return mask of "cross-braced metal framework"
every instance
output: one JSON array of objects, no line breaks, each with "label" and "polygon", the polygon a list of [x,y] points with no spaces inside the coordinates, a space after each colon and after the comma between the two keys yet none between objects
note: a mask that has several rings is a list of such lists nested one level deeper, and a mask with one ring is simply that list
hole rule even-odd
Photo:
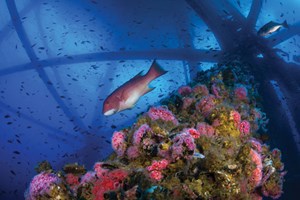
[{"label": "cross-braced metal framework", "polygon": [[[291,135],[296,148],[282,144],[277,146],[289,155],[292,155],[290,163],[295,166],[299,166],[297,158],[294,151],[296,149],[300,152],[299,125],[300,113],[298,107],[300,96],[300,74],[299,65],[284,62],[276,53],[275,46],[299,34],[300,32],[300,23],[290,25],[290,29],[282,30],[274,34],[268,38],[261,38],[256,35],[255,26],[261,12],[264,0],[253,0],[250,11],[247,17],[243,16],[228,0],[184,0],[187,4],[204,22],[213,33],[221,49],[221,50],[208,51],[207,49],[186,49],[186,48],[131,51],[98,52],[73,55],[69,55],[72,59],[67,58],[63,56],[40,60],[33,49],[28,37],[30,33],[25,31],[20,16],[36,6],[36,2],[33,1],[23,9],[19,14],[15,0],[6,0],[7,7],[11,18],[12,23],[27,55],[31,62],[14,66],[4,69],[0,69],[0,77],[2,76],[30,70],[35,70],[52,97],[59,106],[69,120],[83,133],[89,130],[89,128],[78,115],[76,110],[66,103],[60,96],[56,88],[51,83],[52,81],[46,71],[47,67],[59,67],[63,65],[103,61],[132,60],[142,60],[155,58],[161,60],[176,60],[185,61],[189,67],[198,62],[207,62],[226,63],[231,59],[239,59],[251,64],[253,74],[260,83],[259,91],[264,100],[263,106],[270,119],[270,132],[277,134],[278,140],[284,140]],[[54,133],[51,137],[61,141],[66,141],[66,134],[61,130],[46,123],[40,121],[29,115],[24,114],[8,105],[4,103],[0,102],[0,107],[14,113],[18,112],[21,117],[29,121]],[[87,143],[77,152],[85,154],[89,146],[93,139],[84,134],[83,143]],[[98,126],[99,113],[95,112],[93,117],[92,126]],[[10,28],[8,23],[0,34],[0,38],[3,38]],[[223,17],[222,11],[224,8],[231,15],[230,19]],[[190,34],[180,37],[187,39],[183,43],[192,41]],[[263,58],[257,58],[257,54],[263,54]],[[222,4],[222,9],[218,6]],[[5,42],[0,39],[0,43]],[[281,102],[281,106],[277,105]],[[291,133],[289,136],[287,132]]]},{"label": "cross-braced metal framework", "polygon": [[[255,26],[263,4],[263,0],[253,0],[251,8],[248,17],[244,17],[239,11],[226,0],[215,0],[211,1],[207,0],[186,0],[186,3],[193,9],[212,31],[222,50],[210,52],[204,49],[195,49],[191,50],[181,49],[170,49],[142,51],[124,51],[91,53],[76,55],[69,55],[73,58],[59,57],[49,59],[39,60],[31,46],[28,35],[23,26],[14,0],[6,0],[7,7],[17,34],[30,61],[31,62],[0,70],[0,76],[11,74],[32,69],[36,71],[51,95],[71,122],[82,131],[86,131],[88,129],[76,113],[74,109],[66,104],[57,91],[50,83],[51,81],[44,68],[60,65],[99,61],[118,60],[124,60],[129,59],[133,60],[144,59],[180,60],[184,60],[189,63],[198,61],[205,62],[222,62],[227,59],[228,55],[237,55],[251,63],[257,65],[270,61],[270,59],[280,61],[281,64],[286,64],[277,56],[273,47],[282,42],[300,33],[300,23],[291,25],[289,29],[278,32],[266,39],[256,36]],[[295,89],[299,88],[299,81],[290,81],[295,76],[285,73],[283,77],[282,70],[275,66],[270,70],[274,72],[267,75],[268,80],[272,80],[278,78],[280,73],[282,77],[277,80],[283,89],[284,95],[287,96],[291,95],[290,88]],[[229,12],[232,17],[230,20],[223,18],[220,14],[216,2],[221,2],[225,9]],[[255,56],[261,52],[264,56],[264,62],[258,61]],[[259,67],[254,70],[254,75],[261,78],[259,80],[266,79],[259,74]],[[293,111],[291,111],[291,116],[298,117]],[[290,85],[285,85],[287,79]],[[53,128],[43,125],[43,126],[53,130]],[[295,70],[297,75],[299,70]],[[31,120],[34,124],[36,120]],[[243,29],[240,31],[235,31],[239,29]],[[292,106],[290,110],[293,110]]]}]

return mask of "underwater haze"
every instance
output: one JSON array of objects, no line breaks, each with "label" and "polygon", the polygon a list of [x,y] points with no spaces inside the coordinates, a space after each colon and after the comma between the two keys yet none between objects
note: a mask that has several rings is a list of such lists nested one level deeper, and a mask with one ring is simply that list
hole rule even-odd
[{"label": "underwater haze", "polygon": [[220,199],[297,199],[300,188],[300,8],[300,0],[126,0],[0,0],[0,200],[69,199]]}]

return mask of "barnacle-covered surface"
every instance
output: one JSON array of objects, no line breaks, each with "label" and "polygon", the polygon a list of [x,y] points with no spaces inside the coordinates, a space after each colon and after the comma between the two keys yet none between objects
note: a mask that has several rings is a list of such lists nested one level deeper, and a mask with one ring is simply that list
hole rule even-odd
[{"label": "barnacle-covered surface", "polygon": [[[45,169],[39,166],[38,175],[32,180],[41,180],[32,182],[26,194],[26,199],[47,199],[49,196],[54,199],[159,199],[261,199],[265,196],[275,199],[279,198],[282,193],[283,178],[285,174],[284,166],[281,160],[281,152],[278,148],[273,149],[264,143],[263,133],[267,132],[266,125],[268,121],[261,107],[255,81],[246,71],[234,65],[228,66],[216,66],[206,72],[200,72],[194,82],[189,85],[181,87],[168,98],[163,100],[160,106],[154,106],[149,108],[148,112],[140,114],[133,125],[114,132],[112,138],[112,146],[115,152],[106,160],[95,163],[93,171],[88,171],[78,164],[70,164],[65,166],[62,172],[49,171],[49,164],[45,163],[41,164]],[[49,187],[40,191],[36,189],[45,186]]]}]

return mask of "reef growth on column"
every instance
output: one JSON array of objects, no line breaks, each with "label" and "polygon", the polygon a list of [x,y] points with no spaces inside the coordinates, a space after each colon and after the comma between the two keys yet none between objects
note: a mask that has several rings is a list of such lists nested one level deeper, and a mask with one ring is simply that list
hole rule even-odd
[{"label": "reef growth on column", "polygon": [[266,129],[267,119],[265,113],[261,110],[255,81],[252,76],[235,66],[215,66],[210,70],[200,73],[194,82],[189,85],[181,87],[168,98],[163,100],[159,106],[150,107],[148,111],[140,115],[132,126],[112,133],[112,147],[114,152],[107,160],[96,162],[93,169],[89,171],[77,164],[68,164],[60,171],[54,171],[48,162],[42,162],[37,168],[38,174],[33,179],[25,195],[27,200],[46,199],[94,199],[98,200],[107,199],[205,199],[261,199],[265,196],[275,199],[279,198],[282,193],[283,178],[285,173],[280,150],[271,148],[262,141],[261,135]]}]

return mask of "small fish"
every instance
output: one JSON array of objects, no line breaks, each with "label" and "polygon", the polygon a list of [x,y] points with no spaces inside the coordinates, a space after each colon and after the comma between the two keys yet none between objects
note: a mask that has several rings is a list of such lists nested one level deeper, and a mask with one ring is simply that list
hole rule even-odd
[{"label": "small fish", "polygon": [[111,125],[112,130],[113,129],[118,128],[114,125]]},{"label": "small fish", "polygon": [[15,151],[12,153],[17,154],[19,155],[21,153],[19,151]]},{"label": "small fish", "polygon": [[223,9],[222,11],[227,15],[231,15],[228,13],[229,12]]},{"label": "small fish", "polygon": [[206,157],[202,154],[198,152],[195,152],[193,156],[194,158],[203,159]]},{"label": "small fish", "polygon": [[139,99],[140,97],[154,89],[149,87],[149,83],[153,80],[162,75],[166,73],[168,71],[163,70],[156,62],[154,60],[149,70],[146,75],[141,75],[142,71],[139,73],[134,77],[124,84],[118,88],[111,94],[107,97],[103,104],[103,111],[102,111],[105,116],[108,116],[114,114],[123,110],[129,109],[133,107]]},{"label": "small fish", "polygon": [[282,27],[288,28],[288,25],[286,20],[282,23],[278,23],[271,21],[260,28],[257,33],[260,36],[266,36],[275,32],[281,28]]}]

